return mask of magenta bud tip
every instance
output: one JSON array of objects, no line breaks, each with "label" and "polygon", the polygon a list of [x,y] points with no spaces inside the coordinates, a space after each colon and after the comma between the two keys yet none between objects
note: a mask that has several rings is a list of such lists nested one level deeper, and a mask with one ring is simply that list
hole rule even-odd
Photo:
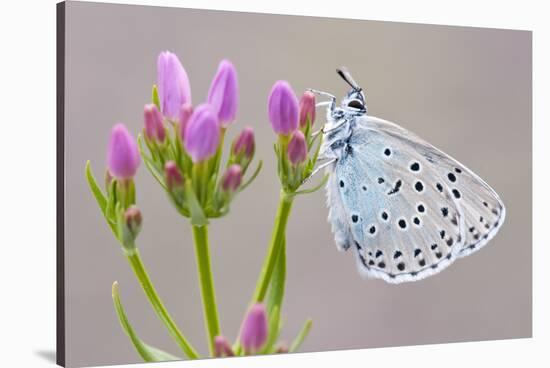
[{"label": "magenta bud tip", "polygon": [[314,93],[310,91],[306,91],[302,96],[300,100],[299,108],[300,112],[299,119],[299,124],[301,128],[304,128],[309,120],[312,126],[315,120],[316,108],[316,102]]},{"label": "magenta bud tip", "polygon": [[297,129],[298,125],[298,101],[292,88],[287,81],[279,80],[273,85],[268,101],[268,114],[273,130],[278,134],[287,135]]},{"label": "magenta bud tip", "polygon": [[109,169],[110,174],[118,179],[127,179],[131,178],[135,175],[140,163],[140,158],[137,144],[134,139],[128,131],[124,124],[118,122],[112,129],[109,141],[107,155],[108,171]]},{"label": "magenta bud tip", "polygon": [[306,140],[304,134],[299,130],[297,130],[293,133],[287,148],[287,152],[289,161],[294,165],[296,165],[305,161],[307,157],[307,147]]}]

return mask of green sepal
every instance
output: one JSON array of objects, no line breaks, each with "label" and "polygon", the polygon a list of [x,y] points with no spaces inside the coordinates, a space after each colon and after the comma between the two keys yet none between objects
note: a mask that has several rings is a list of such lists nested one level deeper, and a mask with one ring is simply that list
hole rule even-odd
[{"label": "green sepal", "polygon": [[130,339],[136,350],[143,360],[147,362],[158,362],[163,361],[182,360],[180,358],[147,344],[137,336],[127,317],[120,299],[118,288],[118,283],[114,282],[112,286],[112,296],[116,313],[122,328]]},{"label": "green sepal", "polygon": [[[116,193],[116,197],[115,203],[120,203],[125,210],[135,203],[135,184],[132,178],[124,181],[116,181],[117,185],[116,185],[114,193]],[[109,192],[113,194],[113,191]],[[115,182],[115,180],[112,181]]]},{"label": "green sepal", "polygon": [[[209,177],[207,184],[207,203],[206,208],[212,207],[213,202],[213,198],[211,198],[216,191],[217,179],[217,174],[214,174]],[[207,212],[209,212],[208,209]]]},{"label": "green sepal", "polygon": [[320,189],[325,185],[329,178],[329,174],[326,174],[320,182],[315,186],[311,188],[305,189],[292,193],[288,193],[289,196],[294,196],[312,193]]},{"label": "green sepal", "polygon": [[112,180],[109,185],[107,189],[108,194],[107,203],[105,210],[105,217],[107,221],[116,226],[117,217],[116,219],[115,205],[119,202],[118,195],[118,189],[117,191],[118,181],[116,180]]},{"label": "green sepal", "polygon": [[[175,125],[173,125],[173,129],[174,137],[172,141],[172,148],[173,152],[174,160],[178,166],[178,167],[183,168],[185,164],[183,155],[185,155],[185,151],[183,145],[182,140],[180,136],[179,129],[179,123]],[[181,171],[185,174],[184,170]]]},{"label": "green sepal", "polygon": [[295,339],[292,343],[289,349],[289,352],[295,352],[301,345],[307,336],[312,326],[312,320],[308,319]]},{"label": "green sepal", "polygon": [[86,163],[85,170],[86,178],[90,189],[107,223],[116,237],[117,233],[115,225],[111,220],[107,211],[108,207],[108,201],[99,186],[92,172],[91,167],[89,159]]},{"label": "green sepal", "polygon": [[310,137],[312,124],[311,123],[311,119],[308,117],[307,117],[305,129],[304,127],[303,131],[304,135],[306,138],[306,139]]},{"label": "green sepal", "polygon": [[158,89],[157,85],[153,85],[152,90],[152,100],[153,104],[155,104],[158,110],[161,111],[160,100],[159,96]]},{"label": "green sepal", "polygon": [[124,217],[125,213],[125,210],[120,203],[117,203],[115,207],[116,219],[117,238],[120,242],[126,252],[133,252],[135,249],[135,237],[128,228]]},{"label": "green sepal", "polygon": [[[309,153],[314,146],[315,141],[320,137],[324,136],[323,135],[322,133],[319,133],[312,137],[311,137],[308,143],[309,151]],[[322,143],[322,139],[318,146],[319,149]]]},{"label": "green sepal", "polygon": [[186,180],[184,184],[185,188],[185,194],[187,201],[191,218],[191,224],[195,226],[205,226],[209,223],[200,204],[192,187],[190,180]]},{"label": "green sepal", "polygon": [[141,156],[147,168],[153,176],[162,187],[163,189],[167,190],[166,183],[165,185],[163,174],[159,172],[156,166],[154,161],[146,154],[143,148],[143,139],[144,141],[143,135],[139,134],[137,139],[138,143],[138,148]]},{"label": "green sepal", "polygon": [[217,151],[213,158],[209,161],[208,170],[208,176],[213,176],[217,178],[222,157],[223,153],[223,149],[225,138],[226,132],[226,128],[222,127],[220,133],[220,137]]},{"label": "green sepal", "polygon": [[263,161],[261,160],[260,160],[255,170],[251,176],[246,182],[242,184],[238,190],[240,192],[242,191],[252,183],[256,178],[259,174],[261,170],[263,165]]},{"label": "green sepal", "polygon": [[[323,143],[322,140],[320,140],[315,151],[314,155],[311,160],[311,162],[314,164],[311,166],[314,166],[318,158],[322,144]],[[317,137],[316,135],[312,141],[312,145],[313,147],[313,143]],[[320,135],[321,134],[317,135],[320,136]]]}]

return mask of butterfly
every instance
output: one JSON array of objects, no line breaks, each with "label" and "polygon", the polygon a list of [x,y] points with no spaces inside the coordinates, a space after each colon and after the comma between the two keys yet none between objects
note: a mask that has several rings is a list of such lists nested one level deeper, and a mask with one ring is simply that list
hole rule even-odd
[{"label": "butterfly", "polygon": [[326,186],[328,211],[328,217],[338,250],[353,249],[360,275],[369,278],[378,278],[390,283],[399,283],[419,280],[440,272],[459,258],[472,254],[484,246],[499,230],[505,220],[505,207],[496,192],[473,172],[451,157],[397,124],[368,115],[364,92],[345,69],[338,69],[338,73],[352,88],[338,107],[334,96],[325,92],[311,91],[330,97],[330,101],[318,105],[327,104],[327,124],[322,128],[323,138],[320,157],[328,161],[318,167],[325,167],[330,175]]}]

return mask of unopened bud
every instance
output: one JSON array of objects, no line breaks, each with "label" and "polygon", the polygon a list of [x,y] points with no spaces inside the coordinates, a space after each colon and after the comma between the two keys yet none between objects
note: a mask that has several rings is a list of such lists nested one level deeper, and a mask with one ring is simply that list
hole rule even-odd
[{"label": "unopened bud", "polygon": [[252,158],[255,150],[254,130],[250,127],[246,127],[239,135],[234,141],[232,145],[232,154],[236,156],[242,154],[248,159]]},{"label": "unopened bud", "polygon": [[215,347],[215,356],[218,357],[230,356],[234,356],[234,353],[228,340],[223,336],[220,335],[215,337],[214,341]]},{"label": "unopened bud", "polygon": [[293,133],[290,141],[287,148],[287,152],[289,160],[294,166],[305,161],[307,157],[307,146],[304,134],[299,130],[298,130]]},{"label": "unopened bud", "polygon": [[186,103],[181,106],[181,107],[179,115],[179,134],[182,141],[183,142],[185,134],[185,130],[188,122],[193,112],[193,108],[191,104],[190,103]]},{"label": "unopened bud", "polygon": [[299,107],[299,126],[304,129],[309,121],[312,126],[315,120],[316,106],[315,95],[310,91],[306,91],[302,96],[300,100]]},{"label": "unopened bud", "polygon": [[226,192],[235,192],[241,184],[242,176],[242,170],[240,166],[236,164],[229,166],[222,179],[222,189]]},{"label": "unopened bud", "polygon": [[259,351],[263,347],[267,340],[268,332],[268,326],[266,310],[264,304],[259,303],[253,305],[248,312],[241,326],[240,341],[246,354],[253,354]]},{"label": "unopened bud", "polygon": [[288,353],[289,351],[288,345],[286,343],[282,342],[276,347],[275,353],[279,354],[280,353]]},{"label": "unopened bud", "polygon": [[175,188],[183,186],[184,179],[181,174],[179,169],[174,161],[168,161],[165,165],[165,174],[167,187],[171,190]]},{"label": "unopened bud", "polygon": [[165,141],[166,135],[165,127],[164,127],[162,115],[155,104],[148,104],[144,106],[144,112],[145,134],[148,139],[157,141],[161,143]]},{"label": "unopened bud", "polygon": [[137,237],[141,229],[142,221],[142,216],[141,212],[137,206],[133,205],[127,209],[124,214],[124,220],[126,228],[133,241]]}]

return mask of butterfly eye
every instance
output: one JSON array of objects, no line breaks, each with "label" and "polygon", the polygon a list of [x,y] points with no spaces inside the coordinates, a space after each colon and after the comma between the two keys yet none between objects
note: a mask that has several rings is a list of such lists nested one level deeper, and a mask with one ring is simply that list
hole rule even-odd
[{"label": "butterfly eye", "polygon": [[348,103],[348,107],[351,107],[357,109],[362,110],[364,109],[364,105],[358,100],[353,100]]}]

